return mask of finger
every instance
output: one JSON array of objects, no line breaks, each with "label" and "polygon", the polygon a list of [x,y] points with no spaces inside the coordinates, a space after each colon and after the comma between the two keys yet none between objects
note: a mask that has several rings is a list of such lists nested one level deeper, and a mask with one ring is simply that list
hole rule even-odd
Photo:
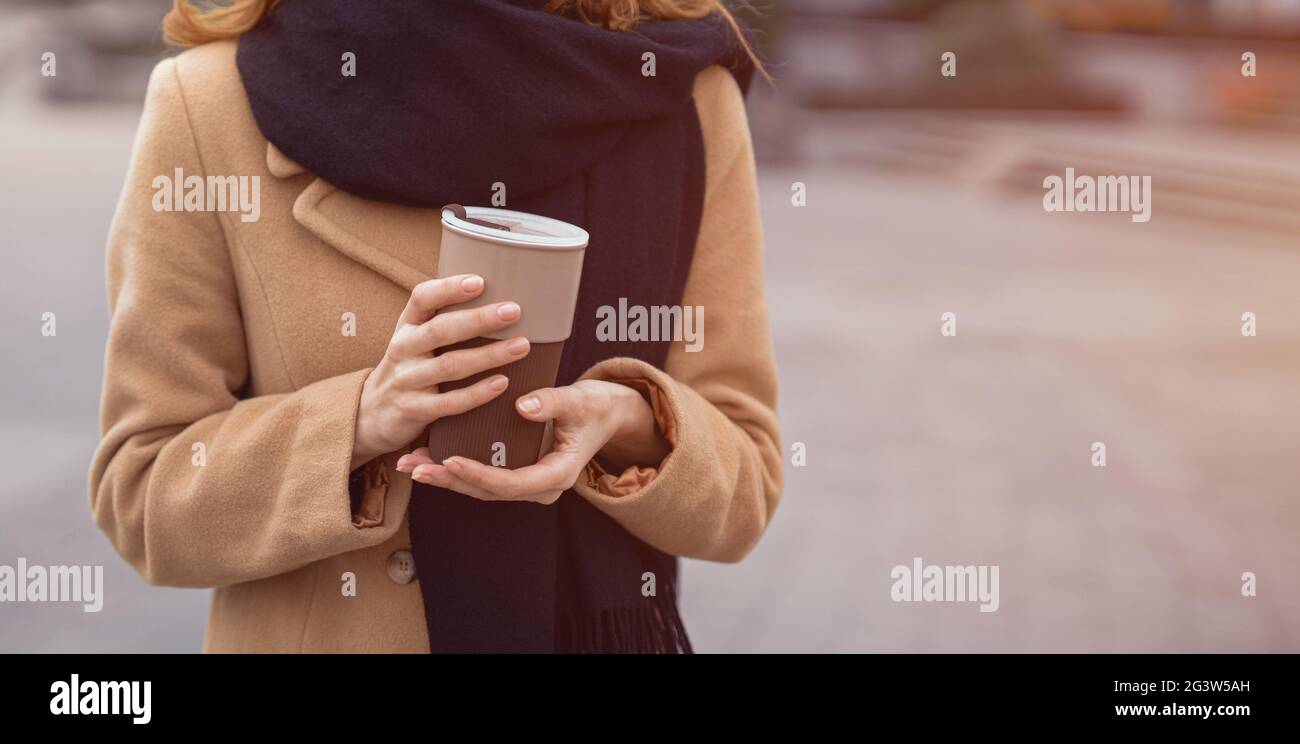
[{"label": "finger", "polygon": [[434,464],[428,447],[421,447],[400,457],[396,463],[395,467],[398,472],[409,473],[413,471],[416,466],[423,464]]},{"label": "finger", "polygon": [[513,302],[500,302],[479,307],[441,312],[419,326],[405,326],[396,332],[391,348],[399,358],[409,358],[426,354],[436,349],[488,334],[505,328],[516,322],[521,316],[520,306]]},{"label": "finger", "polygon": [[465,387],[438,393],[409,393],[405,395],[415,397],[399,399],[399,409],[409,418],[431,422],[444,417],[461,414],[480,406],[499,396],[508,386],[508,380],[505,375],[496,374]]},{"label": "finger", "polygon": [[403,390],[420,390],[448,381],[460,380],[496,367],[501,367],[525,357],[531,348],[528,340],[522,336],[503,341],[499,341],[479,347],[449,351],[430,358],[409,359],[401,363],[393,381],[396,388]]},{"label": "finger", "polygon": [[470,497],[485,501],[494,501],[503,499],[482,489],[467,483],[461,479],[451,474],[446,467],[436,463],[418,466],[412,473],[412,479],[418,482],[433,486],[449,489]]},{"label": "finger", "polygon": [[551,451],[534,465],[514,470],[490,466],[462,457],[450,457],[442,464],[449,473],[471,486],[510,499],[520,499],[534,495],[566,490],[572,487],[578,476],[582,463],[576,463],[573,454]]},{"label": "finger", "polygon": [[484,284],[482,277],[469,274],[463,274],[425,281],[417,285],[412,292],[400,317],[399,324],[420,325],[433,316],[437,310],[445,306],[466,301],[477,296],[482,292]]},{"label": "finger", "polygon": [[516,402],[516,407],[520,415],[530,420],[539,422],[557,418],[568,413],[571,407],[572,396],[576,394],[570,386],[562,388],[543,388],[532,392],[520,397]]},{"label": "finger", "polygon": [[413,477],[419,481],[446,488],[483,501],[528,501],[548,505],[555,503],[563,493],[563,488],[554,490],[516,496],[503,494],[486,489],[451,472],[452,468],[435,464],[420,467]]}]

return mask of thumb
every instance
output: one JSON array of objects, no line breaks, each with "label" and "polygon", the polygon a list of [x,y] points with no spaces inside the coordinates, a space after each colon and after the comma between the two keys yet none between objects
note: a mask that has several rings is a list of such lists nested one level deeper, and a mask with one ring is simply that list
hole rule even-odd
[{"label": "thumb", "polygon": [[522,417],[532,421],[541,422],[561,417],[568,411],[568,397],[563,389],[553,388],[542,388],[520,397],[516,402],[516,408]]}]

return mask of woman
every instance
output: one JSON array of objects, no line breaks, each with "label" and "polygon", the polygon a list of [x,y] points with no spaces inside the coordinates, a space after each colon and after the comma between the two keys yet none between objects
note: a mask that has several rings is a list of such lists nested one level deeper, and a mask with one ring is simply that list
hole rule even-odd
[{"label": "woman", "polygon": [[[742,95],[752,59],[742,35],[717,0],[556,0],[541,2],[253,0],[204,13],[178,0],[165,23],[170,40],[196,47],[156,67],[107,253],[111,322],[102,406],[102,440],[92,467],[90,490],[94,517],[121,554],[152,584],[215,588],[205,641],[208,651],[691,650],[676,608],[676,556],[735,562],[753,548],[781,493],[775,374],[764,304],[755,175]],[[554,389],[517,390],[499,373],[457,391],[438,387],[523,358],[530,350],[523,337],[442,353],[441,348],[508,327],[529,311],[509,302],[472,311],[455,307],[484,290],[481,276],[436,277],[440,204],[486,204],[496,196],[513,208],[578,223],[591,233],[573,330]],[[420,441],[428,425],[504,395],[515,397],[519,416],[553,423],[556,445],[537,465],[511,471],[457,457],[434,463]],[[694,344],[596,332],[602,308],[627,306],[707,308],[707,333]],[[208,192],[244,184],[222,207]]]}]

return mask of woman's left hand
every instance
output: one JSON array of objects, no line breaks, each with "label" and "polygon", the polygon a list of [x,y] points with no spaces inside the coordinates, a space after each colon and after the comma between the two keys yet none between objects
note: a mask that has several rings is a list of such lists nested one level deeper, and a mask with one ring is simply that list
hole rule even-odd
[{"label": "woman's left hand", "polygon": [[485,501],[528,501],[550,505],[581,477],[586,466],[598,453],[612,466],[621,469],[634,464],[657,467],[670,449],[659,433],[650,406],[638,392],[626,386],[601,380],[582,380],[568,386],[541,389],[518,398],[515,409],[526,419],[537,422],[553,421],[554,444],[551,451],[533,465],[514,470],[486,465],[458,455],[439,463],[432,462],[427,446],[400,457],[395,467],[401,472],[409,472],[415,481],[445,488]]}]

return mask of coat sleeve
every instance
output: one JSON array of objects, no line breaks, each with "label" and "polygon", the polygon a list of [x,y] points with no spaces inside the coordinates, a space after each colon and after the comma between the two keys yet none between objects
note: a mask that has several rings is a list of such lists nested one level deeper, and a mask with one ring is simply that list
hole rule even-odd
[{"label": "coat sleeve", "polygon": [[[349,474],[358,401],[368,369],[318,381],[287,394],[243,397],[250,371],[239,296],[220,213],[156,210],[154,179],[177,172],[203,176],[203,163],[188,120],[185,97],[173,61],[167,59],[154,69],[126,183],[110,231],[107,255],[110,325],[101,408],[101,440],[90,469],[90,499],[94,519],[120,554],[151,583],[194,587],[226,585],[284,573],[325,557],[378,544],[398,530],[409,496],[409,483],[396,475],[367,479],[388,490],[383,519],[354,522],[349,497]],[[382,458],[366,467],[384,467]]]},{"label": "coat sleeve", "polygon": [[593,465],[574,487],[578,492],[646,543],[673,555],[721,561],[738,561],[753,548],[772,517],[782,491],[781,454],[776,413],[777,380],[763,289],[763,253],[755,168],[743,98],[731,75],[717,66],[704,71],[696,81],[696,100],[706,147],[706,198],[696,249],[682,303],[705,308],[703,346],[697,351],[687,351],[687,344],[673,343],[663,372],[637,359],[610,359],[588,370],[584,377],[626,382],[644,390],[649,381],[653,408],[672,449],[659,466],[610,478]]}]

